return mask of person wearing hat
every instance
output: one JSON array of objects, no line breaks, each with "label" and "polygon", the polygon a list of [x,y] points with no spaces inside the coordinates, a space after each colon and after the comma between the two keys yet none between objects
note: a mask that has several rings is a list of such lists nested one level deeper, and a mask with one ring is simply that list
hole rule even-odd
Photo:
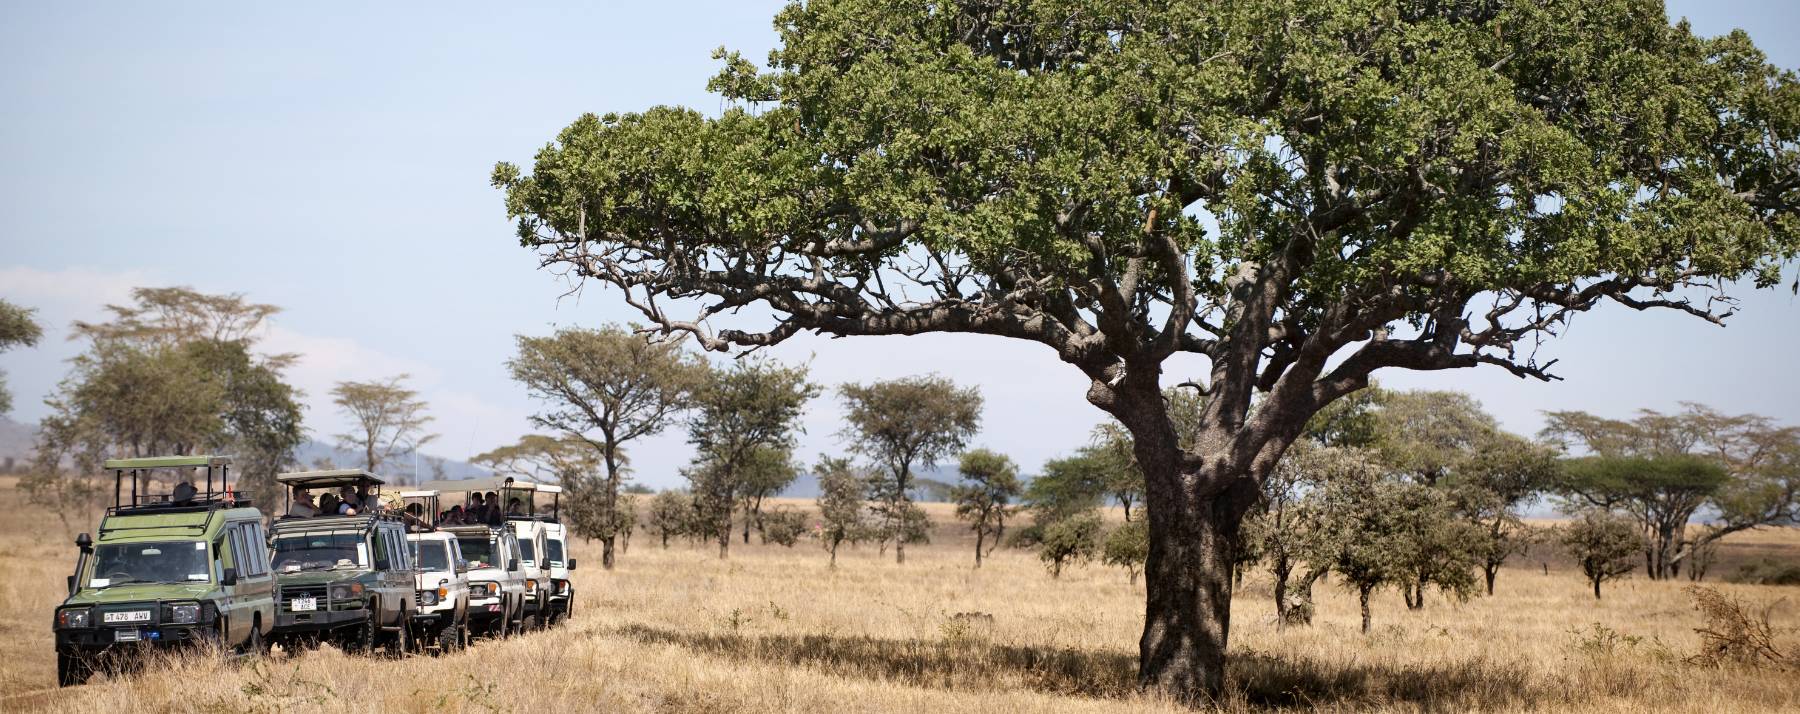
[{"label": "person wearing hat", "polygon": [[286,517],[305,518],[316,517],[320,513],[319,508],[315,506],[308,490],[297,486],[292,489],[292,499]]}]

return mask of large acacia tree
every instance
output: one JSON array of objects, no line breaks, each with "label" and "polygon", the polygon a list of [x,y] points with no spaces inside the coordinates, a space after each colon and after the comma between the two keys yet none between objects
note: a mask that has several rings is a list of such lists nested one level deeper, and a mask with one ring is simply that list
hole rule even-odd
[{"label": "large acacia tree", "polygon": [[[547,269],[611,285],[661,330],[690,333],[707,349],[761,348],[805,331],[840,336],[969,332],[1037,342],[1090,379],[1085,397],[1129,429],[1145,480],[1150,542],[1140,676],[1143,685],[1193,699],[1222,689],[1236,528],[1267,475],[1316,410],[1361,388],[1380,367],[1433,370],[1493,365],[1525,378],[1551,378],[1536,345],[1576,314],[1607,304],[1722,320],[1731,306],[1713,300],[1735,281],[1772,286],[1800,245],[1800,83],[1768,62],[1743,33],[1701,39],[1651,1],[1603,0],[1585,3],[1249,0],[1227,3],[1126,0],[818,0],[791,4],[775,19],[780,41],[764,69],[731,52],[710,85],[727,103],[716,117],[678,106],[579,118],[538,153],[529,171],[501,163],[493,173],[522,241]],[[1165,361],[1182,352],[1209,360],[1204,415],[1185,449],[1162,399]]]}]

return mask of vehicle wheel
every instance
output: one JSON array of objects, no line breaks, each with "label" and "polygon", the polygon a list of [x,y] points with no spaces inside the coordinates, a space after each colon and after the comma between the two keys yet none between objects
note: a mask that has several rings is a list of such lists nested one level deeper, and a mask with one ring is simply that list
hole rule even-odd
[{"label": "vehicle wheel", "polygon": [[248,637],[239,650],[239,654],[255,657],[261,657],[268,653],[270,646],[263,636],[259,627],[253,623]]},{"label": "vehicle wheel", "polygon": [[443,653],[449,653],[463,650],[467,647],[471,636],[466,619],[455,623],[440,636],[441,645],[439,650]]},{"label": "vehicle wheel", "polygon": [[400,659],[404,657],[410,646],[410,629],[408,625],[403,623],[398,630],[388,636],[384,653],[387,658],[394,659]]},{"label": "vehicle wheel", "polygon": [[91,675],[92,669],[88,661],[78,653],[58,650],[57,654],[58,686],[63,687],[85,684]]},{"label": "vehicle wheel", "polygon": [[349,635],[344,639],[343,649],[349,654],[365,654],[371,652],[374,648],[378,627],[375,619],[372,615],[352,628]]}]

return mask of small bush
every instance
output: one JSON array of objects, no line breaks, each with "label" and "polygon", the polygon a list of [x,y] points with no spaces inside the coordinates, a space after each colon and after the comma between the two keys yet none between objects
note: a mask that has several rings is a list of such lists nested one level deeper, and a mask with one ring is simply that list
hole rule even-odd
[{"label": "small bush", "polygon": [[1708,666],[1719,666],[1727,663],[1783,669],[1800,666],[1800,661],[1779,650],[1774,642],[1775,630],[1768,619],[1774,604],[1767,605],[1757,611],[1743,601],[1729,597],[1712,588],[1690,585],[1686,590],[1705,619],[1706,625],[1695,630],[1702,638],[1701,651],[1688,660],[1692,663]]}]

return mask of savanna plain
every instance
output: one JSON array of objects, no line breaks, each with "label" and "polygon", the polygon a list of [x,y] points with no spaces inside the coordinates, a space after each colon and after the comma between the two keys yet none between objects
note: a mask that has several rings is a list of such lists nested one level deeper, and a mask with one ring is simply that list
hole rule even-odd
[{"label": "savanna plain", "polygon": [[[942,503],[926,506],[935,524],[931,545],[910,547],[903,566],[873,545],[842,549],[835,569],[814,540],[789,548],[738,541],[721,561],[715,544],[674,541],[665,550],[651,533],[638,531],[613,572],[601,570],[597,547],[577,543],[579,597],[574,618],[562,628],[479,645],[449,656],[412,655],[400,660],[349,657],[331,648],[240,662],[195,655],[158,660],[143,672],[56,689],[49,622],[76,554],[70,538],[93,523],[64,523],[26,507],[15,478],[0,479],[0,710],[88,712],[282,712],[327,711],[462,712],[599,711],[630,712],[1128,712],[1189,710],[1135,692],[1134,670],[1144,591],[1122,571],[1092,563],[1052,577],[1032,553],[1000,549],[978,570],[971,567],[973,542]],[[1417,711],[1800,712],[1800,668],[1693,662],[1708,623],[1686,589],[1691,583],[1632,577],[1610,584],[1597,602],[1577,571],[1545,547],[1517,558],[1500,574],[1495,594],[1457,602],[1433,594],[1424,610],[1408,611],[1395,591],[1378,594],[1371,635],[1361,635],[1355,593],[1321,583],[1313,627],[1277,629],[1267,574],[1248,572],[1233,601],[1229,694],[1213,706],[1223,711]],[[1729,584],[1710,577],[1705,584],[1767,616],[1784,651],[1800,652],[1800,587]],[[1736,534],[1725,541],[1715,574],[1757,559],[1800,560],[1800,531],[1776,528]]]}]

